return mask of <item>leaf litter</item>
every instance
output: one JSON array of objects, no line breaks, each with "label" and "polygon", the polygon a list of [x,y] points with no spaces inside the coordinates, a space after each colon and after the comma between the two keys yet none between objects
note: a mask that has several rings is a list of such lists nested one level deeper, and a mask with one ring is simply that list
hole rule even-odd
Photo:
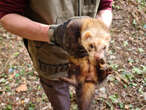
[{"label": "leaf litter", "polygon": [[[112,29],[111,27],[112,39],[108,54],[108,60],[110,65],[116,72],[108,77],[98,88],[97,86],[95,97],[93,103],[93,108],[96,110],[144,110],[146,107],[145,103],[146,101],[146,40],[146,36],[145,38],[146,33],[145,28],[146,30],[146,4],[145,0],[115,0],[113,3],[113,16],[114,14]],[[48,101],[47,97],[45,95],[37,77],[37,72],[33,68],[32,63],[28,54],[24,46],[21,38],[9,33],[0,26],[0,103],[0,110],[48,110],[46,109],[52,110],[51,105]],[[75,92],[72,87],[70,91],[72,106],[71,104],[72,110],[77,110],[77,106],[75,103]]]}]

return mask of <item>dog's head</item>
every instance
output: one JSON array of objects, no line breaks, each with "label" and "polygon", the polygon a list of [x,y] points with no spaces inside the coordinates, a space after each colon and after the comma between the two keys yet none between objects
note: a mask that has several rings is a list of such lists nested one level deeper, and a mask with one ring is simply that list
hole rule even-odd
[{"label": "dog's head", "polygon": [[85,48],[88,53],[89,57],[94,57],[98,60],[103,59],[105,56],[106,52],[108,49],[109,44],[110,40],[111,39],[109,30],[100,19],[95,19],[87,18],[89,19],[85,19],[85,24],[84,22],[81,30],[81,45]]}]

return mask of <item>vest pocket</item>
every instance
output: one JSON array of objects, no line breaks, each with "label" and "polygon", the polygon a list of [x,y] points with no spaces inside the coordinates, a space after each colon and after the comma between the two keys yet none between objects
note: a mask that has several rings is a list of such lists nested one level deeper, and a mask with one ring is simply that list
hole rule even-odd
[{"label": "vest pocket", "polygon": [[83,0],[82,14],[84,16],[89,16],[93,17],[96,12],[97,12],[96,8],[97,2],[97,0]]},{"label": "vest pocket", "polygon": [[84,0],[84,5],[95,5],[96,4],[96,0]]}]

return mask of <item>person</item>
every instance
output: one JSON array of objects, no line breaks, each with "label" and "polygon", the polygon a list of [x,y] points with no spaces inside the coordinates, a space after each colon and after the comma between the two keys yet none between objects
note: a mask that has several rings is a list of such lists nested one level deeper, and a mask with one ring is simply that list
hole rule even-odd
[{"label": "person", "polygon": [[33,62],[33,64],[39,75],[41,84],[48,98],[51,103],[54,110],[70,110],[70,100],[68,84],[59,80],[58,81],[58,77],[67,75],[68,61],[67,57],[71,54],[75,54],[71,51],[74,51],[77,44],[73,42],[75,37],[71,39],[66,37],[66,31],[68,28],[68,24],[72,21],[71,25],[74,29],[77,27],[73,20],[74,19],[80,22],[80,19],[83,19],[82,16],[88,16],[96,18],[96,17],[100,18],[105,23],[107,27],[110,27],[112,20],[112,0],[2,0],[0,3],[0,22],[4,28],[8,31],[18,35],[24,38],[24,42],[27,49]]}]

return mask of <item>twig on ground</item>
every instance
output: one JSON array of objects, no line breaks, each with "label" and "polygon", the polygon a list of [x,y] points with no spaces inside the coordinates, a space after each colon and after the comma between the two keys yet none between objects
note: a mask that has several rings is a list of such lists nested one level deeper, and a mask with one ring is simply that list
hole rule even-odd
[{"label": "twig on ground", "polygon": [[4,72],[6,68],[12,59],[15,57],[13,53],[9,58],[3,66],[2,64],[0,71],[1,69],[0,73]]},{"label": "twig on ground", "polygon": [[117,72],[115,72],[116,76],[122,80],[122,81],[128,85],[129,84],[127,80],[126,80]]}]

